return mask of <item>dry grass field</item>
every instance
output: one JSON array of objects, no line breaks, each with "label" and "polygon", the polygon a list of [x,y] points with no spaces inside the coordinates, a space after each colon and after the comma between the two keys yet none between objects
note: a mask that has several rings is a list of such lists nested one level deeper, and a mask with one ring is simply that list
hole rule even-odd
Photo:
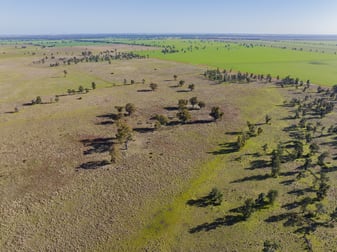
[{"label": "dry grass field", "polygon": [[[281,141],[289,141],[289,134],[283,129],[291,124],[291,120],[285,119],[293,109],[283,106],[283,101],[299,96],[299,91],[292,88],[283,89],[267,83],[233,84],[216,84],[202,75],[206,67],[153,59],[114,60],[110,62],[83,63],[51,67],[47,64],[33,64],[33,62],[52,54],[59,57],[78,56],[86,49],[98,53],[106,50],[133,51],[149,49],[135,46],[114,45],[94,47],[42,48],[30,46],[23,48],[8,46],[0,47],[0,233],[0,251],[261,251],[265,240],[274,240],[281,244],[281,251],[303,251],[303,235],[294,233],[295,227],[286,227],[280,222],[265,222],[270,216],[284,213],[282,206],[297,199],[295,195],[286,193],[296,189],[308,181],[283,182],[290,179],[285,175],[278,178],[253,179],[270,172],[270,168],[248,169],[257,156],[269,162],[270,157],[262,152],[262,146],[268,142],[269,152]],[[194,228],[228,214],[231,209],[239,207],[247,197],[256,198],[260,192],[266,192],[271,189],[278,189],[279,198],[274,206],[257,212],[250,220],[229,225],[223,223],[210,231],[189,232]],[[122,150],[122,158],[115,164],[109,164],[109,150],[115,140],[116,122],[112,118],[116,111],[115,106],[123,106],[128,103],[133,103],[137,109],[134,114],[123,119],[133,128],[133,140],[129,143],[128,150]],[[262,125],[263,133],[249,141],[242,151],[226,151],[226,143],[236,142],[237,133],[246,129],[246,120]],[[337,245],[334,239],[336,228],[319,228],[308,236],[316,251],[332,251]],[[184,124],[176,123],[177,103],[179,99],[188,99],[194,96],[207,104],[202,110],[191,110],[191,122]],[[185,204],[189,200],[195,200],[207,194],[213,187],[217,187],[224,193],[222,206],[195,207]],[[329,175],[331,183],[330,192],[324,202],[327,211],[331,212],[335,206],[336,176],[332,171]],[[330,152],[329,165],[333,170],[334,162],[335,144],[323,145],[326,141],[333,141],[333,135],[316,141]],[[153,117],[157,114],[165,114],[173,123],[155,130]],[[223,119],[214,123],[209,115],[212,106],[219,106],[224,113]],[[67,94],[67,89],[90,88],[93,81],[98,87],[86,93]],[[299,160],[285,167],[282,171],[291,177]],[[334,124],[335,111],[322,120],[324,125]],[[41,96],[43,104],[28,105],[36,96]],[[267,113],[273,118],[271,126],[263,124]],[[151,91],[149,83],[158,83],[158,90]],[[187,85],[195,83],[195,90],[188,92]],[[176,87],[179,80],[185,80],[184,87]],[[313,86],[308,93],[316,96],[316,90]],[[55,95],[59,95],[59,102],[52,101]],[[173,75],[178,75],[178,81],[174,80]],[[14,113],[16,106],[20,112]]]}]

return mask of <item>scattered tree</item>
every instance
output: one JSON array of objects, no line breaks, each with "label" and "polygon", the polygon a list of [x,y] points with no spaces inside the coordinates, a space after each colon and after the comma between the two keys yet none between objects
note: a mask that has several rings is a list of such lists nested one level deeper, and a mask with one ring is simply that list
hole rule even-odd
[{"label": "scattered tree", "polygon": [[193,108],[196,107],[194,106],[198,104],[198,100],[197,97],[193,97],[189,99],[190,102]]},{"label": "scattered tree", "polygon": [[97,89],[96,88],[96,84],[97,83],[93,82],[91,84],[93,90]]},{"label": "scattered tree", "polygon": [[158,86],[156,83],[150,83],[150,85],[149,85],[152,91],[153,91],[157,90]]},{"label": "scattered tree", "polygon": [[181,87],[184,85],[185,81],[184,80],[180,80],[178,84],[180,88]]},{"label": "scattered tree", "polygon": [[178,119],[183,123],[185,123],[191,119],[191,115],[189,111],[185,108],[180,110],[179,111],[176,116],[177,116]]},{"label": "scattered tree", "polygon": [[189,84],[188,88],[191,90],[189,91],[193,91],[195,88],[195,84],[191,83],[193,84]]},{"label": "scattered tree", "polygon": [[278,177],[280,170],[280,163],[281,165],[280,157],[280,153],[276,150],[274,150],[272,154],[272,161],[271,159],[272,165],[272,174],[271,174],[274,178]]},{"label": "scattered tree", "polygon": [[242,208],[242,215],[245,220],[247,220],[251,215],[254,211],[254,202],[252,198],[250,198],[246,200],[244,206]]},{"label": "scattered tree", "polygon": [[117,126],[117,131],[116,138],[120,144],[124,143],[125,144],[125,148],[127,151],[128,147],[128,142],[132,140],[132,129],[127,123],[122,121],[118,121]]},{"label": "scattered tree", "polygon": [[270,205],[273,205],[278,195],[278,191],[276,190],[270,190],[267,194],[267,196],[266,196],[268,199]]},{"label": "scattered tree", "polygon": [[179,99],[178,102],[178,109],[180,110],[185,109],[188,103],[188,100],[184,99]]},{"label": "scattered tree", "polygon": [[84,91],[84,89],[82,85],[80,85],[78,89],[79,94],[80,93],[83,93]]},{"label": "scattered tree", "polygon": [[212,117],[213,117],[214,121],[215,121],[222,118],[222,117],[224,113],[220,111],[220,108],[218,107],[212,107],[211,111],[209,115]]},{"label": "scattered tree", "polygon": [[265,117],[265,122],[266,124],[270,124],[270,122],[272,118],[267,114]]},{"label": "scattered tree", "polygon": [[125,110],[128,114],[130,117],[136,110],[136,108],[134,104],[130,103],[129,103],[125,105]]},{"label": "scattered tree", "polygon": [[168,123],[168,119],[167,116],[163,115],[156,115],[155,118],[160,124],[161,125],[166,125]]}]

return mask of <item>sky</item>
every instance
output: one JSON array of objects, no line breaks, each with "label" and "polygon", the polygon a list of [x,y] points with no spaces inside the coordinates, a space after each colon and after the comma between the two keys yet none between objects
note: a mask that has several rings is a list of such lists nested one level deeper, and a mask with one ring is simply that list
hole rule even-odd
[{"label": "sky", "polygon": [[0,7],[0,35],[90,34],[111,33],[238,33],[261,34],[337,34],[337,0],[331,0],[191,0],[52,0],[1,0]]}]

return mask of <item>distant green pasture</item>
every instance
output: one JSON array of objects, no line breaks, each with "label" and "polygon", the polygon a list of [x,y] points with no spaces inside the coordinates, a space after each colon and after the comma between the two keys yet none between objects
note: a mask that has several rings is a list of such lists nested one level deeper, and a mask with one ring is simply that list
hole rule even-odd
[{"label": "distant green pasture", "polygon": [[[169,45],[173,46],[180,51],[177,53],[164,54],[159,50],[143,52],[151,57],[180,62],[202,65],[207,67],[224,69],[259,74],[270,74],[275,77],[278,75],[282,78],[288,75],[299,78],[304,81],[309,80],[313,83],[324,85],[332,85],[337,83],[337,55],[330,53],[323,53],[258,46],[248,47],[236,43],[214,42],[167,40],[159,41],[146,42],[150,45],[160,46]],[[140,44],[147,41],[137,41]],[[186,50],[190,47],[192,46],[192,50]],[[200,49],[195,49],[197,47]]]}]

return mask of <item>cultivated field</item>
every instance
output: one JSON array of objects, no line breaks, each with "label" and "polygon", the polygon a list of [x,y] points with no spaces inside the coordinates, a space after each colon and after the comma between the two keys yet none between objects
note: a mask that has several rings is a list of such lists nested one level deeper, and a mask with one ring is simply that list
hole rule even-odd
[{"label": "cultivated field", "polygon": [[[87,42],[55,42],[55,46],[48,48],[46,40],[32,43],[6,41],[0,47],[0,198],[0,250],[5,251],[261,251],[269,245],[283,251],[333,251],[337,246],[335,239],[336,203],[336,109],[332,107],[337,97],[332,90],[305,82],[309,78],[313,83],[333,84],[337,56],[332,53],[320,54],[313,52],[254,46],[250,48],[235,43],[174,41],[155,41],[155,47],[174,43],[177,48],[192,42],[192,51],[163,54],[148,46]],[[249,81],[212,81],[204,71],[218,68],[233,69],[232,75],[239,71],[274,76],[271,80],[253,78]],[[193,97],[204,102],[205,106],[183,106],[180,110],[188,111],[190,118],[184,123],[177,118],[179,100]],[[133,136],[126,149],[116,138],[121,120],[131,127]],[[116,106],[124,106],[131,102],[137,110],[129,116],[126,112],[118,113]],[[285,75],[301,78],[303,84],[280,84]],[[223,114],[222,118],[215,121],[210,115],[212,107],[218,107]],[[111,162],[111,150],[115,145],[121,151],[116,163]],[[165,115],[168,121],[167,125],[158,126],[156,115]],[[220,202],[212,201],[212,187],[221,193]],[[278,194],[273,202],[266,196],[270,190],[276,190]],[[274,175],[276,164],[275,158],[279,159],[279,171]],[[247,140],[239,146],[239,137]],[[35,104],[38,96],[42,99],[41,104]],[[151,84],[157,84],[157,88],[151,89]]]}]

